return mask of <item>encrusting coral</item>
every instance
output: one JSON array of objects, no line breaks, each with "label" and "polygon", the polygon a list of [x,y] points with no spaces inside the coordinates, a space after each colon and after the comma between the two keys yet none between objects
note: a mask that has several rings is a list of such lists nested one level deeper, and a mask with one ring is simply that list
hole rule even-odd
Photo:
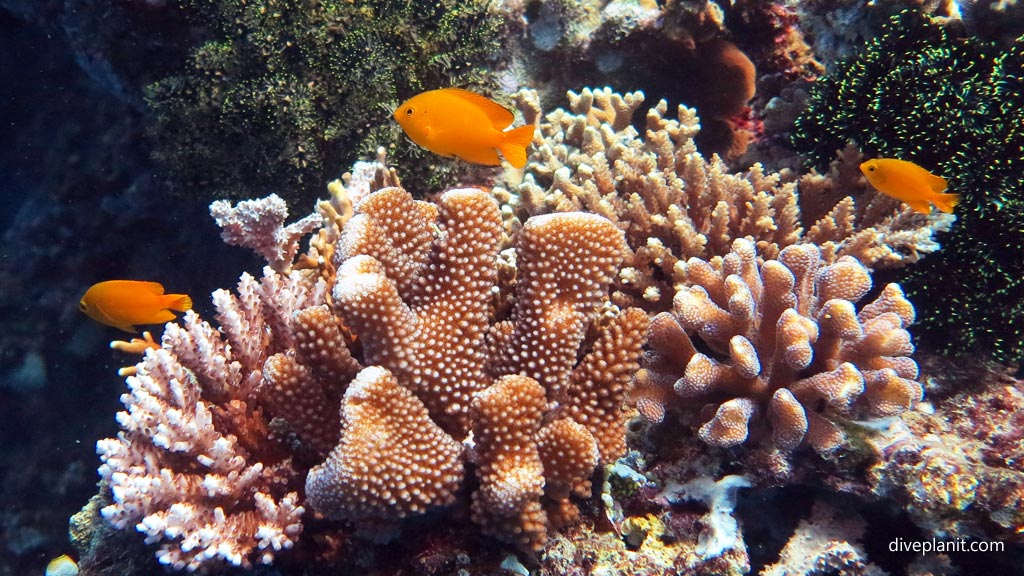
[{"label": "encrusting coral", "polygon": [[[607,288],[626,252],[622,233],[601,216],[578,213],[555,214],[528,220],[516,246],[517,277],[512,295],[499,295],[498,274],[502,221],[497,202],[476,189],[451,190],[433,203],[415,200],[401,188],[385,188],[366,195],[346,223],[342,186],[317,216],[286,228],[284,207],[274,198],[215,207],[219,222],[232,222],[231,242],[256,249],[287,274],[268,266],[261,281],[243,274],[237,296],[221,289],[213,295],[221,331],[188,312],[181,327],[169,324],[159,348],[148,347],[129,384],[118,438],[100,441],[101,474],[111,485],[111,502],[101,513],[120,530],[135,526],[161,547],[159,561],[181,570],[269,562],[300,539],[302,512],[347,520],[369,531],[459,500],[469,461],[477,472],[471,518],[485,532],[531,551],[544,544],[548,530],[576,520],[578,512],[570,497],[590,495],[590,477],[599,461],[611,462],[625,452],[625,395],[647,333],[647,315],[639,309],[618,310],[607,304]],[[309,251],[290,263],[281,255],[296,254],[297,230],[308,230],[314,220],[319,224]],[[514,301],[506,316],[495,316],[495,301]]]},{"label": "encrusting coral", "polygon": [[910,409],[923,396],[916,363],[909,357],[914,348],[905,327],[913,323],[914,310],[895,283],[886,286],[876,300],[856,310],[855,305],[872,288],[869,272],[855,259],[846,256],[826,265],[817,246],[807,244],[788,246],[776,258],[759,261],[752,241],[738,238],[727,256],[707,261],[693,257],[683,265],[686,285],[677,292],[672,313],[661,313],[651,321],[651,349],[634,394],[640,412],[650,420],[660,421],[666,407],[675,403],[670,387],[686,406],[703,405],[699,438],[711,445],[728,448],[765,435],[780,450],[792,450],[805,441],[819,452],[829,451],[843,442],[842,420],[862,416],[877,417],[895,415]]},{"label": "encrusting coral", "polygon": [[[643,103],[643,92],[616,94],[608,88],[569,94],[569,110],[558,109],[542,118],[536,92],[521,89],[515,100],[527,121],[539,124],[523,182],[495,188],[494,193],[512,207],[505,226],[514,233],[520,221],[533,215],[581,209],[601,215],[616,223],[625,233],[630,253],[616,280],[614,300],[619,305],[639,305],[651,310],[669,309],[674,292],[673,284],[681,281],[680,260],[689,257],[709,258],[727,253],[734,239],[751,236],[763,258],[773,258],[786,246],[812,241],[826,246],[825,255],[830,261],[845,255],[858,257],[869,268],[901,265],[937,248],[931,234],[949,226],[949,217],[913,217],[910,209],[891,202],[874,202],[875,194],[861,194],[852,199],[839,170],[850,163],[847,154],[829,176],[806,177],[799,182],[787,181],[755,164],[746,174],[732,174],[717,155],[706,161],[692,141],[701,128],[693,110],[680,105],[676,119],[669,116],[665,100],[648,110],[643,138],[633,126],[633,116]],[[814,221],[804,221],[800,197],[806,187],[808,197],[827,188],[832,203],[822,206],[807,202]]]}]

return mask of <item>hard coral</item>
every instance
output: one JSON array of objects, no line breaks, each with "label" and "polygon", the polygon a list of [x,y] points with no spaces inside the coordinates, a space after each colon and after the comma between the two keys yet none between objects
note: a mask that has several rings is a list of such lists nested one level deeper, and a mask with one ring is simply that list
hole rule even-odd
[{"label": "hard coral", "polygon": [[660,314],[651,323],[651,354],[636,394],[641,404],[656,404],[640,410],[648,417],[659,418],[662,403],[670,399],[664,387],[671,385],[686,405],[703,405],[699,437],[709,444],[726,448],[770,432],[770,442],[781,450],[791,450],[805,441],[821,453],[832,449],[845,438],[838,422],[851,417],[896,415],[910,408],[923,397],[916,364],[909,356],[914,349],[905,327],[913,321],[913,309],[896,284],[889,284],[875,301],[856,311],[855,304],[871,289],[870,273],[855,259],[846,257],[826,266],[816,245],[793,245],[782,250],[777,259],[759,263],[752,241],[741,239],[734,241],[732,253],[710,262],[692,257],[685,265],[686,284],[675,295],[673,312]]},{"label": "hard coral", "polygon": [[[906,414],[902,424],[868,440],[879,456],[866,477],[874,494],[892,499],[903,506],[917,525],[932,533],[950,537],[995,538],[1019,542],[1024,534],[1024,476],[1020,464],[1024,459],[1024,382],[1009,376],[1004,369],[996,371],[973,362],[953,367],[947,359],[939,370],[932,369],[941,383],[957,387],[954,393],[937,391],[932,400],[935,409]],[[967,380],[956,381],[958,372]]]},{"label": "hard coral", "polygon": [[[1019,38],[1004,50],[966,36],[913,10],[894,16],[880,36],[869,42],[862,52],[836,66],[834,71],[815,83],[807,110],[798,120],[792,144],[820,167],[851,139],[869,156],[894,157],[918,163],[947,179],[950,189],[964,198],[957,210],[958,224],[944,242],[944,251],[907,272],[903,283],[910,297],[917,302],[922,333],[946,353],[967,353],[975,349],[991,349],[999,360],[1024,360],[1024,308],[1020,304],[1024,286],[1024,261],[1017,257],[1024,245],[1024,167],[1020,152],[1024,144],[1024,87],[1020,82],[1024,56],[1024,38]],[[948,282],[949,278],[974,278],[974,282]],[[1005,313],[993,316],[993,308]]]},{"label": "hard coral", "polygon": [[325,462],[310,470],[306,483],[306,491],[310,504],[321,513],[353,520],[376,518],[393,520],[452,503],[463,476],[462,447],[430,419],[426,407],[386,369],[376,366],[362,370],[349,385],[343,401],[341,416],[343,431],[340,441]]},{"label": "hard coral", "polygon": [[[473,516],[487,532],[533,549],[544,542],[548,522],[538,492],[551,466],[552,504],[566,509],[571,488],[583,488],[599,453],[611,461],[624,451],[624,419],[621,407],[626,385],[636,367],[646,327],[646,314],[629,309],[600,322],[601,302],[624,248],[621,233],[601,217],[584,214],[559,214],[528,221],[517,245],[518,278],[511,318],[492,324],[490,314],[502,220],[496,203],[479,191],[466,189],[445,192],[437,206],[416,200],[398,188],[377,191],[362,201],[340,240],[338,279],[333,291],[336,310],[361,342],[363,363],[388,369],[402,386],[412,391],[445,433],[461,441],[472,429],[481,487],[475,501],[488,503]],[[306,489],[313,502],[335,503],[335,494],[351,492],[345,470],[362,468],[344,454],[351,435],[362,434],[346,416],[340,446],[325,466],[315,469]],[[542,394],[536,409],[518,416],[519,408],[502,401],[510,384],[498,376],[520,375],[518,383]],[[362,507],[325,505],[318,509],[334,517],[353,517]],[[372,515],[378,518],[394,515],[394,503],[378,499]],[[513,439],[487,440],[507,425],[521,430]],[[599,334],[587,354],[577,361],[589,330]],[[542,418],[571,419],[550,429],[538,429]],[[542,452],[554,456],[544,469],[529,465]],[[568,266],[552,268],[554,258],[573,262]],[[504,498],[506,482],[517,496]]]},{"label": "hard coral", "polygon": [[[238,207],[219,205],[217,214],[278,214],[271,218],[221,218],[232,226],[232,237],[292,271],[286,275],[267,266],[261,281],[244,274],[236,295],[223,290],[214,293],[221,333],[189,312],[182,328],[168,324],[161,347],[149,350],[130,379],[121,436],[98,443],[114,501],[103,513],[118,529],[136,526],[161,545],[160,560],[175,567],[206,570],[228,563],[242,566],[273,560],[274,553],[295,544],[301,531],[300,514],[310,504],[321,515],[353,522],[359,528],[378,528],[456,501],[461,496],[467,458],[475,462],[479,483],[469,507],[483,531],[533,551],[545,543],[548,531],[575,520],[579,514],[570,497],[590,495],[590,477],[600,460],[612,461],[625,451],[625,390],[637,367],[647,327],[647,314],[637,309],[617,310],[606,302],[607,288],[625,252],[623,235],[611,222],[591,214],[555,214],[527,221],[517,244],[518,278],[512,295],[502,295],[496,283],[502,218],[496,202],[480,189],[451,190],[432,203],[419,201],[400,188],[385,188],[366,195],[348,221],[340,217],[342,189],[321,210],[320,228],[298,266],[281,259],[295,242],[273,197]],[[516,304],[497,315],[492,303],[509,299]]]},{"label": "hard coral", "polygon": [[[853,192],[839,176],[801,181],[798,187],[818,191],[826,187],[838,193],[829,196],[831,203],[812,207],[808,221],[804,221],[797,182],[785,182],[780,174],[768,173],[758,164],[743,174],[732,174],[718,156],[706,160],[697,151],[693,138],[701,130],[693,110],[680,105],[675,118],[669,115],[665,100],[648,110],[643,138],[632,125],[632,117],[643,102],[643,93],[616,94],[609,88],[569,93],[570,110],[557,109],[542,119],[536,93],[524,90],[517,93],[517,103],[527,119],[539,122],[524,181],[494,192],[513,206],[508,228],[516,231],[519,221],[538,214],[584,209],[607,217],[625,231],[630,254],[616,281],[614,301],[621,305],[640,305],[652,311],[668,309],[681,275],[678,266],[688,257],[710,258],[726,253],[735,238],[752,237],[763,256],[771,258],[788,245],[809,241],[828,243],[826,255],[830,260],[845,254],[864,256],[866,266],[897,265],[938,247],[931,240],[933,230],[949,223],[943,220],[912,218],[897,205],[872,203],[873,195],[845,198]],[[911,253],[905,258],[896,253],[901,250]]]}]

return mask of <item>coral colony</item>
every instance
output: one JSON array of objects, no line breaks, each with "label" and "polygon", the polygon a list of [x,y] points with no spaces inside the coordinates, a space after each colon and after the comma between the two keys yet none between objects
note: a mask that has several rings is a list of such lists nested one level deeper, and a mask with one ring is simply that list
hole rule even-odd
[{"label": "coral colony", "polygon": [[[806,574],[951,576],[980,572],[961,548],[981,541],[1010,548],[1014,568],[989,556],[991,574],[1012,573],[1024,557],[1024,62],[1024,1],[783,2],[779,0],[152,0],[108,3],[0,0],[4,43],[12,21],[38,27],[120,104],[72,104],[49,89],[18,92],[14,101],[61,100],[13,131],[12,158],[41,158],[39,191],[9,216],[9,258],[0,258],[0,308],[10,317],[0,333],[0,385],[30,402],[8,402],[7,420],[29,423],[53,400],[47,387],[66,379],[60,414],[93,413],[98,456],[99,491],[71,521],[71,551],[32,530],[63,531],[67,509],[39,505],[58,492],[73,507],[93,492],[93,453],[66,459],[47,426],[34,444],[10,434],[8,459],[35,458],[2,469],[6,547],[0,550],[0,573],[26,573],[45,545],[52,575],[136,576],[162,573],[385,576]],[[104,333],[73,308],[100,309],[77,288],[150,285],[189,295],[194,307],[156,332],[106,349]],[[400,105],[448,87],[486,95],[493,137],[514,117],[522,141],[495,166],[489,141],[471,142],[456,107],[395,121]],[[917,213],[896,190],[857,168],[878,161],[908,162],[943,180],[962,200],[953,213]],[[184,266],[210,247],[203,230],[224,240],[217,267]],[[104,119],[93,139],[82,138],[96,118],[52,128],[64,109]],[[115,327],[168,317],[160,306],[132,318],[90,314]],[[449,124],[456,128],[439,141],[411,135]],[[131,365],[98,378],[111,354]],[[164,231],[144,245],[130,230]]]},{"label": "coral colony", "polygon": [[[995,518],[1010,531],[1024,526],[1019,514],[1006,511],[1009,495],[972,483],[958,488],[929,484],[926,463],[969,470],[972,465],[934,444],[913,440],[923,392],[908,330],[915,311],[896,283],[872,293],[871,268],[906,264],[936,248],[931,235],[947,221],[915,214],[881,196],[841,197],[831,191],[859,158],[837,159],[830,173],[787,182],[757,166],[745,175],[728,174],[717,158],[707,161],[693,147],[697,117],[684,106],[670,119],[663,101],[649,111],[643,139],[630,124],[643,95],[589,89],[570,96],[571,108],[541,117],[535,93],[519,92],[519,105],[539,128],[524,180],[507,188],[449,190],[431,202],[413,199],[383,157],[357,166],[309,216],[287,225],[287,205],[276,197],[210,206],[225,241],[257,251],[268,263],[260,278],[243,273],[235,292],[213,293],[218,329],[192,312],[166,328],[161,342],[140,342],[145,356],[129,375],[118,437],[98,442],[103,483],[98,502],[74,519],[76,541],[99,563],[110,529],[142,531],[160,563],[189,572],[297,561],[353,566],[353,542],[386,545],[405,533],[411,550],[436,537],[469,547],[458,527],[472,527],[507,550],[504,566],[521,569],[517,555],[554,572],[590,547],[603,550],[610,567],[627,562],[640,574],[689,569],[742,571],[748,560],[734,509],[738,489],[798,478],[790,458],[808,458],[804,445],[824,464],[843,452],[875,460],[864,489],[902,502],[925,526],[934,513],[951,520],[934,528],[964,535]],[[646,439],[630,450],[627,423],[634,416],[647,427],[689,425],[679,446],[693,456],[645,467],[644,459],[660,459]],[[830,540],[810,544],[823,566],[864,566],[861,519],[835,527]],[[821,191],[830,205],[808,208],[818,220],[804,229],[796,194],[803,188]],[[726,448],[748,456],[741,475],[729,475],[706,455]],[[998,465],[981,477],[1019,491],[1024,480]],[[839,512],[820,501],[793,539]],[[773,569],[806,561],[793,541]],[[704,502],[709,512],[689,520],[677,507],[687,501]],[[866,421],[887,422],[888,433],[870,432]],[[612,535],[593,533],[595,522],[611,522]],[[838,539],[847,553],[830,557]],[[967,500],[985,503],[967,515]]]},{"label": "coral colony", "polygon": [[[449,190],[435,204],[417,201],[401,188],[387,187],[367,195],[341,229],[332,206],[322,208],[325,226],[306,259],[317,267],[285,273],[268,266],[260,280],[244,274],[235,295],[223,290],[214,295],[219,332],[192,312],[165,333],[161,347],[148,350],[123,399],[128,411],[120,413],[121,435],[98,444],[112,501],[100,513],[117,528],[143,530],[163,564],[193,570],[218,562],[241,566],[269,562],[300,539],[303,511],[349,521],[367,531],[379,532],[397,521],[456,501],[465,482],[467,458],[475,465],[470,520],[495,537],[534,551],[544,544],[549,527],[569,523],[579,514],[569,496],[591,494],[590,476],[599,462],[612,462],[625,452],[624,394],[638,363],[648,324],[644,311],[602,309],[608,286],[625,254],[624,234],[603,217],[581,213],[554,214],[528,220],[515,245],[517,276],[506,320],[492,318],[503,229],[497,201],[477,189]],[[214,206],[229,241],[252,247],[269,257],[292,253],[297,235],[283,231],[283,205],[273,197],[232,207]]]}]

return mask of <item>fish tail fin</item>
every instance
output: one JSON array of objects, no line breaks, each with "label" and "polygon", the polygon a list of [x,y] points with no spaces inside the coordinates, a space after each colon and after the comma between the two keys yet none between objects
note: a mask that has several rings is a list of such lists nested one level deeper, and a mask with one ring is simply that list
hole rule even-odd
[{"label": "fish tail fin", "polygon": [[948,194],[935,194],[930,200],[938,209],[945,213],[952,213],[955,207],[960,201],[960,195],[953,193]]},{"label": "fish tail fin", "polygon": [[527,159],[526,148],[532,143],[534,132],[534,126],[530,124],[506,132],[499,149],[507,162],[516,168],[523,168],[526,164]]},{"label": "fish tail fin", "polygon": [[193,304],[191,299],[188,295],[172,294],[167,297],[169,298],[167,308],[181,312],[184,312],[192,309]]}]

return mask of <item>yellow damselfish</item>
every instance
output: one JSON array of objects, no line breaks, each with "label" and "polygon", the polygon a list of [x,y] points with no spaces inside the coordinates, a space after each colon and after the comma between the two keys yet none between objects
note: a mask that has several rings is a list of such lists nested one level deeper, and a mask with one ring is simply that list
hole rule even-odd
[{"label": "yellow damselfish", "polygon": [[934,175],[915,163],[891,158],[867,160],[860,165],[860,169],[871,185],[879,191],[906,203],[915,211],[926,214],[930,212],[929,202],[943,212],[952,213],[960,199],[959,195],[941,193],[947,189],[947,182],[944,178]]},{"label": "yellow damselfish", "polygon": [[523,168],[526,163],[526,150],[533,138],[534,126],[529,125],[505,131],[514,121],[514,113],[482,95],[458,88],[446,88],[424,92],[411,98],[396,109],[393,116],[410,139],[419,146],[445,157],[456,157],[471,163],[487,165],[500,165],[499,151],[508,163],[517,168]]},{"label": "yellow damselfish", "polygon": [[86,291],[79,304],[80,310],[98,322],[130,332],[135,332],[134,324],[160,324],[176,319],[173,310],[184,312],[192,308],[192,302],[189,296],[181,294],[164,294],[164,288],[160,283],[128,280],[112,280],[95,284]]}]

